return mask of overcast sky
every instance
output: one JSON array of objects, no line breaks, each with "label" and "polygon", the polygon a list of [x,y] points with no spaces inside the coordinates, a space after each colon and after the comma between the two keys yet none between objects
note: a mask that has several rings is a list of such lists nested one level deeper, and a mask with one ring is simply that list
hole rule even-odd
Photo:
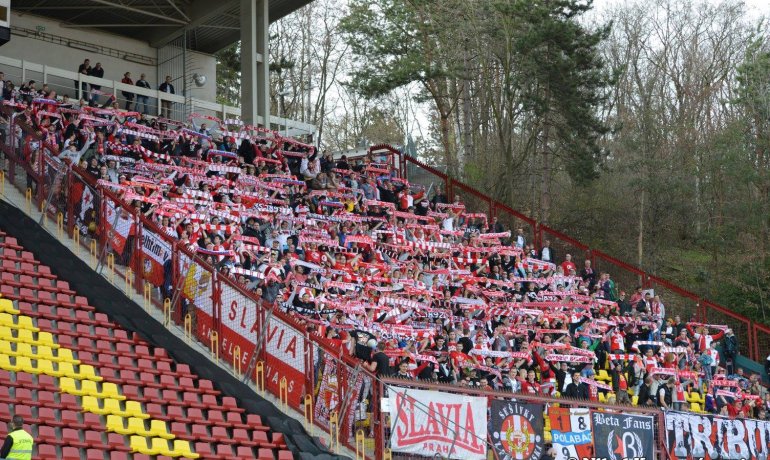
[{"label": "overcast sky", "polygon": [[[752,16],[760,17],[761,16],[770,17],[770,0],[743,0]],[[594,0],[594,5],[598,11],[611,5],[623,4],[628,3],[633,3],[626,0]],[[711,3],[718,4],[725,0],[709,0]],[[669,0],[673,2],[678,0]]]}]

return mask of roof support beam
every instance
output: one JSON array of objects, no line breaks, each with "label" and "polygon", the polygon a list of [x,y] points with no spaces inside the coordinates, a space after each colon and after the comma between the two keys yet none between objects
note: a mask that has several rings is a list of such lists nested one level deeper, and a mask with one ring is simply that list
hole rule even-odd
[{"label": "roof support beam", "polygon": [[188,9],[188,16],[190,20],[185,27],[175,31],[166,31],[151,33],[147,34],[147,38],[151,46],[157,48],[161,47],[180,35],[185,29],[189,30],[199,26],[220,15],[234,8],[239,4],[239,0],[220,0],[216,2],[212,2],[209,0],[194,0]]},{"label": "roof support beam", "polygon": [[186,14],[176,5],[175,0],[167,0],[170,5],[184,18],[189,22],[190,20],[189,16]]},{"label": "roof support beam", "polygon": [[162,19],[182,25],[187,25],[187,22],[179,19],[169,17],[168,15],[164,15],[147,11],[140,8],[136,8],[121,4],[114,1],[108,0],[90,0],[93,2],[101,4],[110,6],[118,9],[122,9],[133,12],[153,17]]},{"label": "roof support beam", "polygon": [[253,124],[261,118],[263,126],[269,129],[270,125],[269,74],[268,54],[269,50],[269,0],[241,0],[241,119],[248,124]]},{"label": "roof support beam", "polygon": [[116,23],[108,24],[110,23],[96,24],[74,24],[64,23],[59,26],[66,28],[71,28],[75,29],[80,28],[136,28],[140,27],[144,28],[157,27],[179,27],[179,24],[136,24]]}]

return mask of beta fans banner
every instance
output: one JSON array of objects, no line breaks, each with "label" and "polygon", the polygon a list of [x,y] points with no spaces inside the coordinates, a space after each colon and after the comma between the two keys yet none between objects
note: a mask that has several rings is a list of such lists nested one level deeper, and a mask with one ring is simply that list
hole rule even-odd
[{"label": "beta fans banner", "polygon": [[423,455],[432,457],[438,454],[445,458],[469,460],[485,460],[487,451],[487,399],[483,397],[475,397],[432,391],[410,389],[388,386],[391,427],[391,447],[393,451]]},{"label": "beta fans banner", "polygon": [[592,432],[591,415],[589,409],[571,408],[559,408],[551,407],[548,412],[551,423],[552,441],[556,455],[555,460],[569,460],[577,458],[595,457]]},{"label": "beta fans banner", "polygon": [[505,400],[492,400],[489,426],[491,441],[498,460],[539,460],[543,452],[543,444],[544,440],[543,431],[544,426],[543,415],[543,406],[539,404],[528,404]]},{"label": "beta fans banner", "polygon": [[673,460],[685,460],[701,459],[708,460],[740,460],[745,459],[768,460],[770,450],[770,422],[750,419],[731,419],[712,415],[667,411],[665,415],[666,431],[666,446],[669,456]]},{"label": "beta fans banner", "polygon": [[610,460],[623,460],[629,458],[641,458],[650,459],[654,458],[654,425],[652,416],[630,415],[615,413],[592,411],[593,435],[594,439],[595,457]]}]

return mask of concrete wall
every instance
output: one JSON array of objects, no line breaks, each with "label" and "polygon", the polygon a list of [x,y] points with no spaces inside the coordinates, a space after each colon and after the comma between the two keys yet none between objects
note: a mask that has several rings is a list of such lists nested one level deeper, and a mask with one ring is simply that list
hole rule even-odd
[{"label": "concrete wall", "polygon": [[[92,66],[99,61],[105,70],[104,78],[120,81],[126,71],[130,72],[135,82],[141,73],[145,73],[150,84],[155,89],[159,84],[155,65],[145,65],[127,61],[119,57],[71,48],[65,44],[56,44],[38,39],[33,36],[24,37],[17,35],[12,35],[10,42],[0,48],[0,55],[42,64],[75,72],[84,59],[89,58]],[[158,51],[145,42],[126,38],[96,30],[65,28],[60,26],[58,22],[42,17],[12,11],[11,27],[37,30],[38,26],[44,28],[43,33],[90,43],[98,47],[114,48],[123,52],[141,55],[156,61]],[[208,76],[208,81],[205,87],[194,91],[191,96],[204,100],[215,101],[216,89],[216,61],[213,56],[200,53],[188,52],[188,59],[192,60],[191,67],[200,68],[199,72]],[[72,81],[52,77],[49,83],[60,94],[74,94],[74,85]],[[18,84],[21,79],[20,72],[10,69],[5,71],[6,77]],[[31,73],[25,78],[42,81],[43,75]],[[181,85],[176,85],[178,91],[181,95]]]}]

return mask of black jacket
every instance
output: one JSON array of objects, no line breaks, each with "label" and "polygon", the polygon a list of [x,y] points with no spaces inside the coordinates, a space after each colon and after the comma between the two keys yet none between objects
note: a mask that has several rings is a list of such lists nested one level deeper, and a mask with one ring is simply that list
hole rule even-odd
[{"label": "black jacket", "polygon": [[564,393],[564,396],[578,399],[589,399],[589,393],[588,389],[587,384],[584,383],[576,384],[572,381],[567,387]]}]

